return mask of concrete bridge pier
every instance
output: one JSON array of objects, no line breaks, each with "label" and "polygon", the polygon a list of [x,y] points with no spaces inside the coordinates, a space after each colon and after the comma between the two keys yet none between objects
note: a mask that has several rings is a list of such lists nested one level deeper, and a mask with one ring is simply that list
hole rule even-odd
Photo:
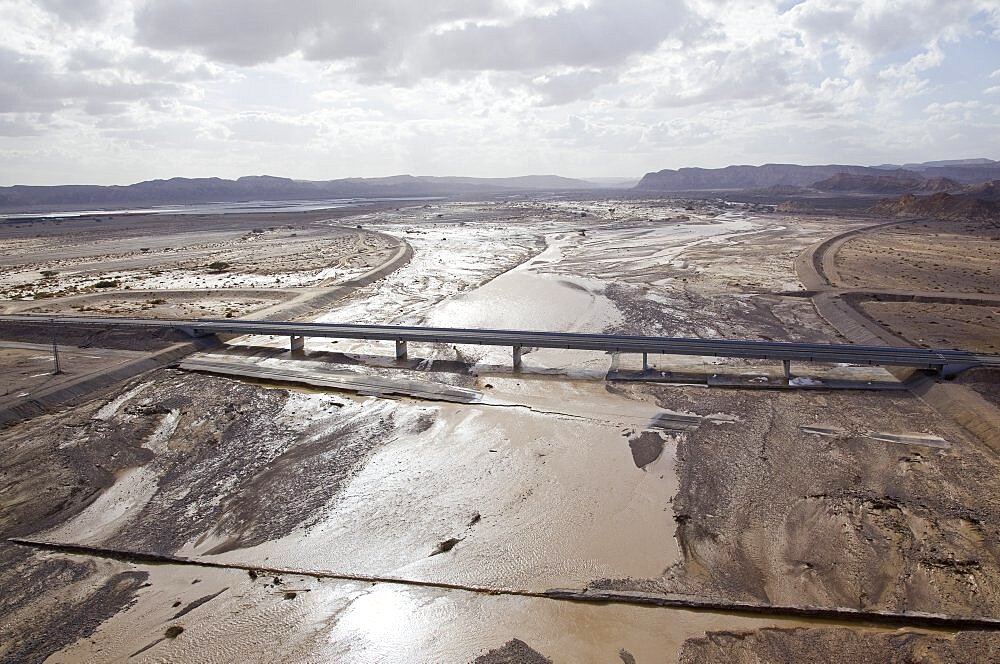
[{"label": "concrete bridge pier", "polygon": [[643,373],[649,372],[648,353],[642,353],[642,369]]},{"label": "concrete bridge pier", "polygon": [[791,371],[791,360],[782,360],[783,364],[784,376],[786,380],[791,380],[792,376]]},{"label": "concrete bridge pier", "polygon": [[407,358],[407,342],[398,340],[395,343],[395,355],[397,360],[402,360]]},{"label": "concrete bridge pier", "polygon": [[521,368],[522,364],[522,346],[518,345],[513,345],[513,367],[517,369]]},{"label": "concrete bridge pier", "polygon": [[290,338],[290,351],[294,354],[300,354],[304,353],[304,348],[305,336],[293,335]]}]

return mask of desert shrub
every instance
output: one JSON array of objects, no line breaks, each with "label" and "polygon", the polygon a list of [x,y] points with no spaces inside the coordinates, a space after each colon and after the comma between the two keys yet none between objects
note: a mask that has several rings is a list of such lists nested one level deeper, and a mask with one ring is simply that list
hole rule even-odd
[{"label": "desert shrub", "polygon": [[213,272],[224,272],[230,268],[230,263],[223,261],[216,261],[208,264],[208,269]]},{"label": "desert shrub", "polygon": [[39,272],[43,277],[47,278],[51,278],[56,276],[57,274],[58,276],[58,271],[52,270],[43,270]]},{"label": "desert shrub", "polygon": [[116,281],[112,280],[101,280],[93,284],[93,288],[117,288],[120,284]]}]

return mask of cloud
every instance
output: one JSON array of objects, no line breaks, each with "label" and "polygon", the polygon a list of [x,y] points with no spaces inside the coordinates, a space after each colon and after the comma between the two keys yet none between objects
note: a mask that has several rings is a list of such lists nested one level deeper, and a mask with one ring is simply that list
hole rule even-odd
[{"label": "cloud", "polygon": [[98,22],[106,17],[111,4],[110,0],[36,0],[38,5],[67,23],[76,24]]},{"label": "cloud", "polygon": [[777,41],[727,51],[715,50],[701,54],[693,61],[676,68],[668,82],[657,89],[653,100],[656,106],[673,107],[725,101],[739,101],[756,100],[760,103],[773,103],[787,97],[790,92],[791,75],[787,68],[789,62],[794,62]]},{"label": "cloud", "polygon": [[310,141],[316,137],[319,129],[316,125],[269,114],[259,113],[246,113],[239,115],[226,123],[230,138],[237,140],[286,144],[300,144]]},{"label": "cloud", "polygon": [[944,52],[937,42],[933,41],[925,51],[916,55],[904,63],[890,65],[878,72],[878,79],[889,87],[891,94],[897,97],[911,97],[927,90],[928,81],[920,76],[921,74],[942,64],[944,60]]},{"label": "cloud", "polygon": [[666,38],[689,35],[693,23],[703,24],[680,0],[596,0],[590,4],[562,9],[549,15],[525,17],[502,25],[468,24],[459,29],[446,31],[423,44],[425,52],[419,55],[425,71],[458,70],[532,70],[556,66],[591,67],[619,65],[632,55],[654,51]]},{"label": "cloud", "polygon": [[717,126],[708,120],[693,120],[681,118],[676,118],[672,120],[658,122],[646,128],[643,139],[654,144],[683,145],[702,142],[716,138],[718,134]]},{"label": "cloud", "polygon": [[54,111],[76,105],[96,104],[102,113],[107,112],[105,103],[135,101],[146,98],[179,94],[179,89],[174,83],[155,81],[135,81],[116,79],[98,80],[57,71],[51,62],[42,58],[23,54],[8,49],[0,48],[0,69],[3,73],[0,83],[0,112],[45,112]]},{"label": "cloud", "polygon": [[29,116],[20,114],[5,114],[0,116],[0,136],[9,137],[18,137],[37,136],[43,133],[42,123],[32,120]]},{"label": "cloud", "polygon": [[299,52],[306,59],[340,64],[372,80],[412,81],[446,72],[537,71],[555,67],[595,68],[621,65],[630,55],[654,51],[666,38],[691,35],[695,26],[703,23],[682,0],[594,0],[589,3],[558,7],[543,13],[524,13],[499,0],[440,0],[436,2],[385,0],[315,2],[304,0],[218,1],[208,5],[190,0],[151,0],[138,11],[135,18],[138,42],[159,49],[189,49],[210,58],[242,66],[260,64]]},{"label": "cloud", "polygon": [[585,68],[558,73],[548,74],[537,77],[531,81],[531,88],[541,95],[541,104],[545,106],[563,104],[578,100],[590,98],[596,88],[605,83],[614,82],[617,72],[605,70]]},{"label": "cloud", "polygon": [[245,66],[268,62],[298,52],[311,59],[329,61],[358,59],[365,60],[392,59],[390,51],[405,48],[436,25],[455,21],[496,18],[505,14],[505,5],[493,0],[441,0],[425,3],[406,0],[331,0],[324,2],[309,0],[218,0],[208,3],[191,0],[150,0],[135,13],[136,41],[149,46],[171,50],[188,49],[226,63]]},{"label": "cloud", "polygon": [[956,150],[1000,151],[996,135],[1000,6],[991,0],[620,0],[0,0],[0,153],[6,172],[37,181],[73,176],[66,162],[108,182],[194,173],[236,176],[251,172],[318,178],[400,172],[494,174],[556,171],[570,175],[611,175],[680,166],[791,160],[900,162],[946,157]]},{"label": "cloud", "polygon": [[846,42],[858,45],[871,55],[895,51],[912,45],[925,43],[942,36],[953,38],[970,29],[969,18],[983,11],[999,12],[994,4],[983,0],[950,0],[946,4],[933,0],[806,0],[787,12],[793,25],[814,41]]}]

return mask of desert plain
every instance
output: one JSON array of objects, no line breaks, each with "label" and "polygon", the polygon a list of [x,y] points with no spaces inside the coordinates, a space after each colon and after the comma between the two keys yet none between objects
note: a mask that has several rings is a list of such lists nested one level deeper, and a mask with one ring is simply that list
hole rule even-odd
[{"label": "desert plain", "polygon": [[[37,315],[38,323],[0,322],[0,660],[12,662],[556,662],[989,661],[1000,659],[1000,495],[995,490],[1000,464],[1000,371],[980,367],[947,378],[909,369],[797,363],[788,379],[777,362],[700,357],[639,356],[592,351],[526,349],[521,368],[512,368],[510,348],[411,343],[404,360],[386,342],[310,339],[294,354],[286,337],[189,338],[180,332],[71,331],[44,321],[62,315],[280,320],[962,348],[990,354],[1000,350],[1000,227],[982,221],[881,216],[860,205],[772,206],[713,199],[528,197],[487,200],[396,201],[310,211],[12,217],[0,223],[0,313]],[[53,374],[53,344],[63,372]]]}]

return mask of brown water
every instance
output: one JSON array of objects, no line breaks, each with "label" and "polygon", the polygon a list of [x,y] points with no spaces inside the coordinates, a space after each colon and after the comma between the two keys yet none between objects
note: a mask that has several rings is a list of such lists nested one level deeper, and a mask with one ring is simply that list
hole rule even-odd
[{"label": "brown water", "polygon": [[[633,464],[628,436],[643,429],[659,411],[651,405],[611,396],[600,382],[493,377],[487,404],[464,405],[375,400],[351,402],[339,411],[342,417],[389,410],[400,429],[430,411],[437,417],[434,426],[419,434],[400,435],[379,450],[328,505],[318,524],[267,544],[223,554],[223,560],[254,564],[277,560],[288,566],[355,574],[374,574],[516,590],[544,590],[555,587],[580,587],[600,577],[656,577],[679,559],[670,502],[676,490],[673,445],[669,442],[661,457],[641,470]],[[211,538],[183,552],[191,555],[210,550],[217,542]],[[460,540],[447,554],[431,555],[440,543],[453,538]]]},{"label": "brown water", "polygon": [[[47,659],[50,664],[58,662],[370,662],[463,664],[516,638],[556,663],[619,662],[622,650],[641,662],[675,662],[685,640],[713,631],[747,631],[770,627],[784,628],[838,626],[824,622],[619,604],[597,604],[378,583],[374,584],[285,575],[277,585],[269,575],[252,579],[242,570],[210,570],[168,565],[129,567],[149,574],[148,585],[139,591],[136,603],[99,626],[95,633]],[[122,570],[123,564],[100,560],[97,567],[107,574]],[[901,635],[909,630],[867,628]]]}]

